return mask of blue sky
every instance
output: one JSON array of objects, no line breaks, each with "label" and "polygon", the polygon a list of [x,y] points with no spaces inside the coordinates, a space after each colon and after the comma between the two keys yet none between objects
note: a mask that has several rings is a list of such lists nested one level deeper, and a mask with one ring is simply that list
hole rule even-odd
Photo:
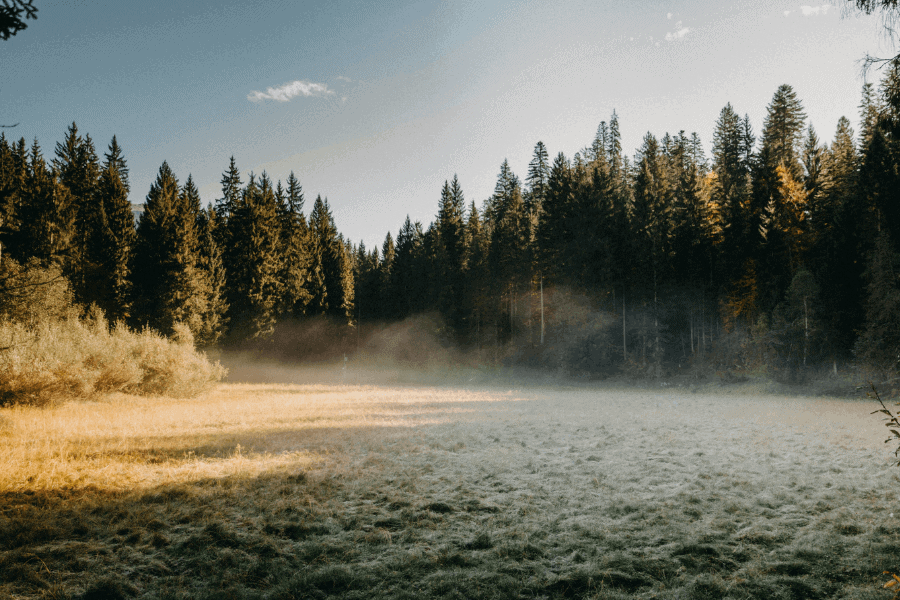
[{"label": "blue sky", "polygon": [[205,204],[220,196],[220,178],[233,154],[244,177],[251,171],[284,180],[292,169],[302,184],[309,208],[317,193],[328,197],[339,229],[353,241],[379,245],[388,231],[396,233],[406,215],[427,225],[435,215],[443,182],[457,173],[468,201],[480,203],[491,194],[503,159],[523,178],[536,141],[544,141],[552,156],[563,150],[568,157],[589,144],[599,123],[618,111],[625,150],[631,156],[645,133],[698,132],[709,153],[716,117],[728,101],[760,131],[768,102],[781,83],[793,85],[821,139],[831,141],[839,116],[847,116],[857,129],[862,78],[858,61],[867,53],[885,56],[894,52],[876,17],[842,16],[842,5],[774,0],[723,1],[497,1],[265,2],[149,2],[37,0],[39,15],[24,32],[0,44],[0,123],[21,123],[6,136],[38,140],[48,158],[72,121],[93,139],[101,155],[115,133],[131,169],[132,202],[142,202],[162,161],[167,161],[182,182],[192,173]]}]

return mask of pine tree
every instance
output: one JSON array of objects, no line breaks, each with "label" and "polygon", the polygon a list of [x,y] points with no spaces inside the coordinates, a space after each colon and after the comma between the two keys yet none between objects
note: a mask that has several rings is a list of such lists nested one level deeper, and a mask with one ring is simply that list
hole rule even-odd
[{"label": "pine tree", "polygon": [[463,220],[465,207],[463,192],[455,174],[452,183],[446,181],[442,190],[436,224],[436,239],[439,246],[437,250],[437,264],[439,276],[438,307],[452,328],[459,329],[462,325],[463,317],[461,303],[464,284],[465,225]]},{"label": "pine tree", "polygon": [[345,323],[349,322],[353,312],[353,285],[350,259],[343,240],[337,231],[327,199],[317,196],[312,209],[309,223],[312,284],[310,308],[313,314],[329,316]]},{"label": "pine tree", "polygon": [[[782,298],[802,258],[797,251],[808,246],[805,224],[799,225],[802,215],[796,212],[807,209],[807,196],[802,184],[804,177],[801,143],[806,115],[792,88],[788,85],[781,85],[769,105],[762,135],[762,145],[753,177],[754,195],[750,232],[759,231],[748,243],[748,248],[758,256],[760,295],[763,310],[770,311]],[[805,239],[796,242],[786,239],[802,230]]]},{"label": "pine tree", "polygon": [[501,313],[507,312],[502,324],[504,330],[508,324],[510,336],[515,334],[523,311],[518,307],[522,297],[530,291],[529,285],[532,280],[531,263],[529,254],[530,236],[529,219],[524,206],[519,180],[509,167],[508,162],[503,161],[494,194],[490,200],[489,217],[492,223],[490,241],[490,262],[494,287],[494,296],[504,308]]},{"label": "pine tree", "polygon": [[374,311],[369,308],[369,312],[374,314],[381,318],[388,320],[395,319],[398,315],[397,306],[392,296],[393,290],[391,283],[393,279],[393,272],[395,260],[395,245],[390,232],[388,232],[382,246],[382,259],[379,270],[379,280],[378,284],[379,292],[378,308]]},{"label": "pine tree", "polygon": [[790,85],[784,84],[779,87],[767,109],[762,138],[763,153],[769,173],[774,173],[779,165],[783,164],[795,179],[801,178],[803,172],[800,160],[800,148],[806,116],[801,103]]},{"label": "pine tree", "polygon": [[136,235],[134,220],[128,195],[128,168],[114,135],[102,166],[97,188],[97,200],[101,206],[100,227],[95,236],[95,247],[90,254],[98,259],[98,278],[95,282],[99,304],[110,322],[127,321],[131,316],[131,266]]},{"label": "pine tree", "polygon": [[264,340],[271,336],[275,329],[277,304],[281,293],[279,277],[279,228],[277,203],[271,181],[264,171],[257,184],[255,176],[251,175],[238,203],[234,205],[227,223],[230,244],[225,253],[228,287],[229,321],[231,329],[237,339]]},{"label": "pine tree", "polygon": [[546,196],[550,172],[550,167],[547,150],[543,142],[539,141],[536,145],[533,153],[533,157],[529,165],[528,176],[526,180],[527,185],[526,200],[526,208],[536,221],[539,217],[541,213],[541,207]]},{"label": "pine tree", "polygon": [[570,166],[564,154],[560,152],[555,159],[548,179],[547,192],[542,211],[542,218],[538,224],[537,241],[539,252],[539,264],[546,284],[551,283],[564,282],[571,271],[567,254],[571,222],[574,216],[575,197],[573,187],[573,178]]},{"label": "pine tree", "polygon": [[211,205],[200,211],[197,217],[198,257],[197,267],[202,283],[201,288],[204,294],[204,308],[201,318],[202,325],[195,335],[196,343],[201,346],[210,346],[222,339],[226,331],[228,307],[226,300],[226,278],[224,266],[223,251],[217,243],[218,230],[224,227],[224,223]]},{"label": "pine tree", "polygon": [[334,242],[327,246],[323,262],[323,272],[326,289],[329,290],[329,302],[327,314],[339,322],[347,325],[352,321],[354,310],[354,283],[351,257],[346,244],[342,236],[338,235]]},{"label": "pine tree", "polygon": [[377,247],[369,253],[361,240],[356,252],[354,279],[354,293],[356,313],[355,318],[357,326],[361,327],[364,321],[372,322],[380,318],[380,301],[381,263]]},{"label": "pine tree", "polygon": [[47,167],[36,139],[31,148],[25,174],[25,178],[21,185],[18,212],[20,225],[15,257],[24,262],[31,258],[37,258],[45,267],[53,263],[66,268],[70,261],[74,215],[73,201],[68,189],[59,182],[58,174]]},{"label": "pine tree", "polygon": [[423,234],[420,223],[413,223],[408,214],[396,238],[395,257],[392,266],[389,296],[397,309],[397,317],[404,318],[413,315],[420,306],[427,290],[427,282],[423,279],[420,265],[423,254]]},{"label": "pine tree", "polygon": [[[282,283],[282,297],[280,301],[279,313],[296,317],[304,316],[310,297],[308,286],[310,259],[308,247],[309,241],[309,231],[303,211],[304,199],[301,185],[292,171],[287,181],[287,190],[276,192],[280,229],[280,269],[278,278]],[[280,182],[277,190],[281,190]]]},{"label": "pine tree", "polygon": [[864,207],[859,194],[859,157],[854,144],[854,134],[849,121],[842,117],[838,123],[834,139],[826,156],[829,185],[818,212],[812,215],[815,244],[812,254],[811,265],[816,279],[827,293],[822,295],[822,313],[827,324],[828,342],[832,355],[845,354],[852,346],[856,331],[862,326],[862,303],[864,255],[860,239],[864,217]]},{"label": "pine tree", "polygon": [[177,180],[167,163],[163,162],[146,198],[144,212],[138,225],[132,274],[134,295],[134,321],[139,325],[146,325],[166,335],[173,334],[175,322],[185,323],[195,335],[202,327],[202,296],[198,288],[196,222],[196,216],[191,205],[192,199],[181,193]]},{"label": "pine tree", "polygon": [[829,175],[826,170],[825,157],[825,149],[820,143],[812,124],[809,124],[802,152],[802,159],[804,171],[804,186],[810,207],[813,212],[820,206],[830,184]]},{"label": "pine tree", "polygon": [[[713,162],[712,171],[715,175],[712,188],[712,201],[721,218],[722,234],[721,269],[726,287],[742,278],[741,268],[747,257],[747,251],[752,238],[750,212],[750,166],[745,130],[740,119],[729,102],[722,110],[716,125],[713,141]],[[752,153],[752,140],[749,145]]]},{"label": "pine tree", "polygon": [[872,135],[877,124],[878,117],[881,112],[880,99],[877,97],[872,83],[867,83],[863,85],[862,96],[862,100],[859,107],[860,111],[860,146],[864,149],[871,139]]},{"label": "pine tree", "polygon": [[465,273],[464,312],[469,316],[468,331],[479,341],[489,313],[489,269],[488,262],[490,242],[474,200],[469,207],[465,233],[466,244],[465,261],[466,269]]},{"label": "pine tree", "polygon": [[664,166],[664,157],[660,154],[659,143],[653,135],[648,133],[645,137],[636,162],[637,170],[634,187],[633,226],[638,235],[635,239],[635,255],[644,262],[641,267],[643,280],[650,287],[649,292],[655,296],[661,278],[667,271],[670,265],[673,219],[673,206],[670,186]]},{"label": "pine tree", "polygon": [[232,156],[227,170],[223,174],[221,181],[222,189],[222,197],[216,203],[215,209],[221,220],[226,222],[240,202],[242,191],[242,182],[240,178],[240,173],[236,166],[234,156]]},{"label": "pine tree", "polygon": [[99,162],[90,136],[80,137],[74,121],[67,131],[66,141],[57,144],[54,165],[58,171],[61,183],[67,187],[71,195],[75,216],[74,229],[72,237],[72,255],[67,271],[72,284],[76,301],[85,305],[98,302],[97,290],[92,282],[97,278],[101,257],[95,256],[92,250],[100,247],[95,238],[102,228],[105,217],[102,205],[98,200],[96,194],[100,171]]}]

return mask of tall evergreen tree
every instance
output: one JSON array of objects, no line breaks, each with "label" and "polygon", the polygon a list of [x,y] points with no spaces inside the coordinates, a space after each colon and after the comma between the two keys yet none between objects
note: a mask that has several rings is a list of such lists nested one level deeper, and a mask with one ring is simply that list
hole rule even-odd
[{"label": "tall evergreen tree", "polygon": [[831,356],[845,355],[852,346],[855,330],[859,329],[862,321],[861,311],[863,282],[862,275],[864,261],[859,241],[861,222],[863,215],[858,193],[858,179],[859,159],[854,142],[854,134],[849,121],[843,116],[838,123],[834,140],[824,157],[828,183],[819,201],[812,209],[813,247],[810,254],[810,267],[821,288],[829,293],[821,295],[822,317],[826,327],[826,340]]},{"label": "tall evergreen tree", "polygon": [[390,232],[388,232],[382,245],[382,259],[379,270],[379,302],[378,307],[375,311],[369,310],[370,314],[374,312],[379,318],[390,320],[398,316],[397,306],[392,295],[393,291],[391,284],[392,280],[396,254],[394,241]]},{"label": "tall evergreen tree", "polygon": [[134,220],[129,199],[128,167],[114,135],[105,156],[105,161],[102,166],[97,188],[97,199],[101,206],[100,227],[94,239],[96,245],[91,254],[97,258],[99,267],[97,284],[99,305],[112,323],[118,320],[127,321],[131,316],[131,267],[136,236]]},{"label": "tall evergreen tree", "polygon": [[282,295],[279,313],[299,317],[305,314],[310,297],[308,282],[310,261],[309,248],[309,231],[303,211],[304,200],[302,188],[292,171],[287,179],[287,188],[281,192],[276,193],[280,230],[279,246],[280,264],[279,279],[282,283]]},{"label": "tall evergreen tree", "polygon": [[537,240],[539,251],[539,265],[546,282],[552,283],[565,282],[570,270],[570,266],[567,253],[571,225],[574,215],[575,198],[573,180],[570,165],[561,151],[555,159],[548,180],[548,189],[543,208],[541,220],[538,225]]},{"label": "tall evergreen tree", "polygon": [[529,164],[528,177],[526,178],[527,190],[526,197],[526,208],[536,221],[539,216],[541,211],[541,207],[546,196],[550,172],[550,166],[547,150],[543,142],[539,141],[536,145],[533,154],[533,158]]},{"label": "tall evergreen tree", "polygon": [[347,323],[352,316],[353,306],[353,293],[352,272],[350,268],[350,258],[347,253],[343,240],[338,234],[327,199],[317,196],[312,209],[309,221],[312,283],[310,307],[314,314],[329,316]]},{"label": "tall evergreen tree", "polygon": [[752,221],[750,232],[754,231],[753,223],[759,233],[748,245],[752,252],[755,247],[759,268],[760,297],[765,311],[770,311],[780,301],[800,264],[800,257],[796,251],[807,245],[808,239],[796,244],[788,238],[795,232],[806,229],[798,223],[807,205],[807,196],[802,184],[804,176],[801,145],[806,115],[791,86],[781,85],[768,106],[762,134],[762,143],[753,178],[754,190],[754,202],[750,217]]},{"label": "tall evergreen tree", "polygon": [[177,179],[167,163],[163,162],[146,198],[144,212],[138,225],[132,273],[134,296],[134,321],[139,325],[147,325],[167,335],[172,333],[175,322],[185,323],[195,335],[202,327],[202,296],[198,287],[196,223],[196,215],[191,205],[193,199],[181,192]]},{"label": "tall evergreen tree", "polygon": [[461,311],[462,295],[464,284],[465,234],[464,212],[465,208],[463,193],[456,174],[451,182],[445,182],[441,195],[436,223],[436,238],[439,245],[437,258],[439,278],[438,307],[452,328],[458,329],[462,326],[463,316]]},{"label": "tall evergreen tree", "polygon": [[279,234],[278,209],[274,190],[268,175],[264,172],[258,182],[252,173],[227,222],[230,244],[225,253],[228,288],[229,320],[231,330],[238,339],[265,340],[273,333],[276,321],[278,301],[281,295],[281,283],[278,278],[279,266]]},{"label": "tall evergreen tree", "polygon": [[203,309],[201,317],[201,327],[195,334],[196,343],[202,346],[212,345],[222,339],[226,332],[228,307],[226,300],[226,278],[224,264],[223,251],[217,242],[219,229],[225,227],[224,223],[211,205],[201,211],[197,215],[198,259],[197,266],[204,296]]},{"label": "tall evergreen tree", "polygon": [[222,197],[217,200],[215,208],[216,212],[223,221],[227,221],[241,200],[242,190],[242,183],[239,172],[233,155],[230,160],[228,169],[223,173],[221,181],[222,189]]},{"label": "tall evergreen tree", "polygon": [[772,175],[779,164],[784,164],[794,179],[799,179],[803,173],[802,166],[800,161],[803,132],[806,115],[799,99],[791,86],[784,84],[779,87],[767,109],[762,136],[762,157],[765,161],[765,168]]},{"label": "tall evergreen tree", "polygon": [[23,262],[30,258],[35,258],[44,264],[55,263],[66,268],[70,262],[74,216],[73,200],[67,188],[60,183],[56,172],[47,168],[38,141],[34,140],[29,154],[25,179],[22,183],[19,201],[18,213],[20,224],[16,250],[17,258]]},{"label": "tall evergreen tree", "polygon": [[97,290],[92,282],[96,279],[102,258],[91,251],[99,247],[95,240],[103,226],[105,218],[102,204],[98,201],[96,194],[100,171],[99,162],[90,136],[81,137],[74,121],[69,128],[64,142],[57,143],[54,165],[58,171],[61,183],[67,187],[71,195],[75,217],[74,229],[72,237],[72,255],[67,271],[72,284],[76,301],[86,305],[100,300],[97,295]]},{"label": "tall evergreen tree", "polygon": [[664,166],[664,158],[660,152],[659,143],[653,135],[648,133],[645,137],[636,162],[637,170],[634,187],[633,226],[638,235],[635,239],[635,255],[643,260],[642,271],[642,278],[650,288],[648,292],[654,295],[660,281],[670,265],[673,217],[673,206],[670,186]]}]

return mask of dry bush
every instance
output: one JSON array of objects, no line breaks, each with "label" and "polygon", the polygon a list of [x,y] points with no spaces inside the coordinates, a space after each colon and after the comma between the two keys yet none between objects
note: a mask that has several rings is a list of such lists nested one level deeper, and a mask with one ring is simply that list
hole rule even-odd
[{"label": "dry bush", "polygon": [[22,404],[44,405],[65,397],[83,397],[117,391],[142,395],[155,394],[182,397],[194,396],[206,390],[225,375],[225,370],[217,363],[210,363],[205,356],[194,349],[191,336],[180,328],[180,341],[170,341],[150,329],[136,333],[118,324],[111,329],[98,310],[82,320],[73,315],[61,320],[45,319],[30,325],[15,321],[0,321],[0,404]]}]

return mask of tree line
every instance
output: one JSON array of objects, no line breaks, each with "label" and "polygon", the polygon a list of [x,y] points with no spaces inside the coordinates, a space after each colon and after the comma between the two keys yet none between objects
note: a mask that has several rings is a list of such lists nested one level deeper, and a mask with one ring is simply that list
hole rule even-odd
[{"label": "tree line", "polygon": [[272,181],[266,173],[242,175],[233,158],[223,174],[221,198],[204,208],[191,175],[182,184],[166,163],[161,165],[136,226],[132,215],[127,162],[114,136],[101,162],[91,139],[72,125],[48,162],[37,142],[13,142],[0,135],[0,268],[4,273],[54,267],[67,279],[75,304],[100,308],[110,319],[171,334],[176,323],[185,323],[200,344],[269,339],[282,322],[324,317],[340,324],[348,335],[362,326],[396,321],[425,312],[440,314],[440,335],[468,347],[503,347],[538,359],[545,348],[571,343],[572,331],[562,328],[563,290],[588,302],[596,319],[578,332],[571,363],[596,373],[630,367],[658,373],[673,366],[713,360],[724,367],[766,365],[791,375],[811,366],[855,360],[895,370],[900,349],[900,61],[893,60],[879,86],[863,86],[859,134],[841,117],[830,142],[822,142],[789,84],[776,89],[759,135],[730,103],[719,111],[709,158],[697,134],[646,134],[632,159],[624,155],[617,113],[599,126],[592,142],[569,158],[561,151],[554,158],[539,141],[523,180],[503,161],[493,194],[481,204],[467,202],[457,176],[442,185],[435,220],[426,227],[409,218],[376,249],[348,242],[336,227],[327,199],[317,196],[307,218],[302,187],[292,172],[285,183]]}]

